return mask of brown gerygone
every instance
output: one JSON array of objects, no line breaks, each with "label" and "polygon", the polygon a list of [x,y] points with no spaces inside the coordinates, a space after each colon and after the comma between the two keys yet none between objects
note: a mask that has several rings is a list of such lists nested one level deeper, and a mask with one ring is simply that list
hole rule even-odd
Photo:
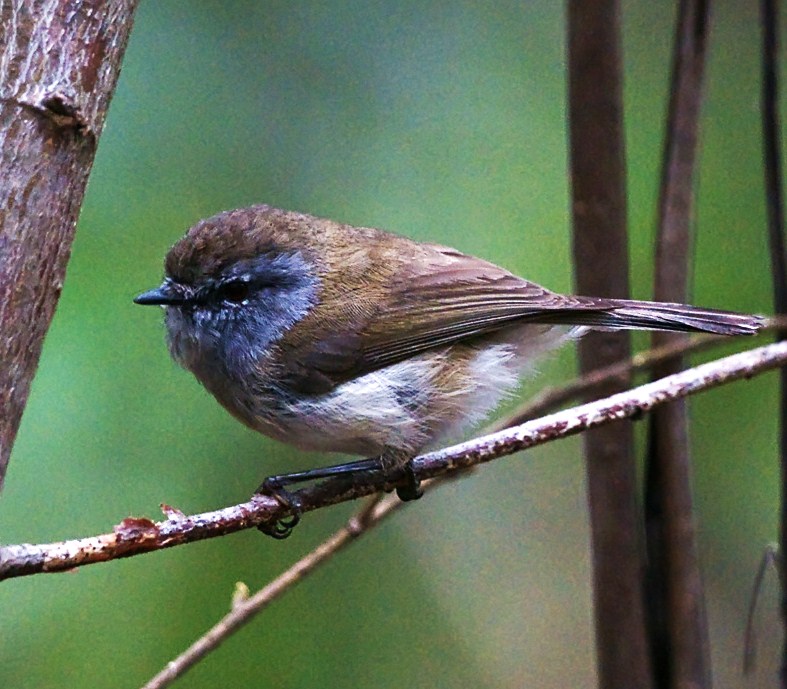
[{"label": "brown gerygone", "polygon": [[[437,439],[483,417],[511,390],[534,357],[589,328],[701,331],[731,335],[755,333],[763,321],[757,317],[677,304],[559,295],[483,260],[443,246],[418,242],[377,229],[357,227],[261,205],[216,215],[193,226],[166,256],[166,276],[161,286],[138,296],[135,303],[165,305],[169,348],[175,360],[193,373],[229,412],[252,429],[300,448],[371,456],[388,479],[400,478],[410,459]],[[344,466],[291,475],[296,478],[323,476],[344,470]],[[397,490],[403,499],[418,497],[417,485],[410,472],[411,484]],[[288,482],[287,475],[267,484],[275,492]]]}]

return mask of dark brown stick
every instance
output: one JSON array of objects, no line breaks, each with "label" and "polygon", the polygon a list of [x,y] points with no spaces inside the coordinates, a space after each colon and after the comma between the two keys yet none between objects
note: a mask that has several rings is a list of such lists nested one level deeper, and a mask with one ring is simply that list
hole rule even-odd
[{"label": "dark brown stick", "polygon": [[[628,260],[626,218],[625,153],[623,124],[620,10],[617,0],[602,0],[594,3],[572,0],[568,4],[568,41],[570,149],[573,223],[573,248],[577,293],[624,298],[628,296]],[[627,424],[617,424],[584,435],[592,544],[594,609],[599,686],[603,689],[625,686],[636,688],[651,686],[642,597],[644,564],[640,539],[640,521],[636,503],[636,485],[632,428]],[[579,345],[580,370],[584,375],[630,357],[630,336],[626,333],[590,333]],[[600,394],[610,394],[627,386],[627,379],[607,385]]]},{"label": "dark brown stick", "polygon": [[[783,185],[781,163],[781,140],[778,89],[778,60],[779,56],[778,29],[779,14],[777,0],[761,0],[762,49],[761,113],[763,134],[765,190],[768,232],[771,258],[774,308],[777,314],[787,314],[787,255],[785,251]],[[780,376],[779,411],[780,511],[780,549],[782,553],[787,552],[787,369],[782,369]],[[781,611],[783,627],[787,630],[787,574],[782,566],[780,570],[781,592]],[[787,687],[787,635],[785,635],[780,671],[780,683],[783,688]],[[787,330],[777,331],[777,341],[787,339]]]},{"label": "dark brown stick", "polygon": [[[651,418],[646,483],[646,529],[648,549],[648,585],[649,621],[656,685],[665,689],[683,687],[709,688],[711,684],[710,656],[703,587],[699,567],[694,518],[686,407],[682,400],[657,410]],[[710,15],[710,0],[680,0],[673,54],[672,79],[662,164],[656,252],[654,299],[664,301],[689,302],[689,285],[693,240],[694,176],[702,95],[703,76]],[[677,356],[654,369],[654,377],[670,375],[685,367],[683,356]],[[653,333],[653,347],[685,342],[686,335]]]},{"label": "dark brown stick", "polygon": [[59,297],[85,187],[129,35],[137,0],[87,0],[77,4],[60,0],[11,0],[0,3],[0,363],[0,487],[2,482],[46,333]]}]

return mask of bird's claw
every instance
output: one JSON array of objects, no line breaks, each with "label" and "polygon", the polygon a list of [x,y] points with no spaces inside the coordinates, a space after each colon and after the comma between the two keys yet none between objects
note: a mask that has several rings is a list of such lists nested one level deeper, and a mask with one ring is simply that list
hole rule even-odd
[{"label": "bird's claw", "polygon": [[293,529],[300,521],[300,514],[294,514],[287,518],[276,520],[273,522],[266,522],[258,525],[258,530],[266,535],[278,540],[282,540],[288,538],[291,534]]},{"label": "bird's claw", "polygon": [[270,522],[265,522],[258,525],[258,530],[274,539],[281,540],[288,538],[300,521],[302,513],[302,508],[300,500],[296,495],[286,490],[277,479],[277,477],[267,477],[256,491],[256,493],[273,497],[284,507],[290,510],[291,514],[287,517]]}]

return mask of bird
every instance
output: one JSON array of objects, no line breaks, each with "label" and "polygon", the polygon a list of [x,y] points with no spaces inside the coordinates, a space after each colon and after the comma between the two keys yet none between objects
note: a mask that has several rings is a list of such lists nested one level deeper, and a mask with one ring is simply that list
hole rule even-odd
[{"label": "bird", "polygon": [[761,317],[680,304],[559,294],[482,259],[437,244],[421,242],[380,229],[361,227],[264,205],[222,212],[195,224],[167,253],[163,283],[133,299],[138,304],[164,307],[168,347],[172,358],[195,376],[228,412],[251,429],[299,448],[367,457],[364,461],[269,477],[260,487],[292,507],[293,521],[270,532],[284,538],[298,519],[298,504],[284,486],[303,480],[335,475],[360,468],[378,468],[404,501],[419,498],[421,491],[408,462],[429,446],[481,420],[513,390],[538,356],[593,329],[616,330],[634,329],[752,335],[764,324]]}]

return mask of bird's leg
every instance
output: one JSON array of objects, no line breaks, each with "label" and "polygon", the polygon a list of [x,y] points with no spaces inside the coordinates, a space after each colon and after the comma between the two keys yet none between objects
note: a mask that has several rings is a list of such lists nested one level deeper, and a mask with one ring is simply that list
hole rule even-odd
[{"label": "bird's leg", "polygon": [[381,471],[381,463],[379,458],[372,458],[334,465],[267,477],[255,492],[263,494],[275,495],[277,491],[281,491],[287,486],[323,479],[332,478],[339,476],[364,472]]},{"label": "bird's leg", "polygon": [[[291,516],[272,525],[262,525],[258,528],[264,533],[278,539],[287,538],[300,520],[302,510],[300,498],[287,487],[312,481],[369,472],[381,473],[389,486],[401,480],[403,474],[407,481],[406,485],[396,487],[397,496],[403,501],[410,501],[420,498],[423,492],[420,488],[420,480],[416,478],[411,465],[412,453],[388,446],[379,457],[267,477],[257,489],[256,493],[273,497],[281,504],[292,512]],[[391,487],[385,489],[390,492]]]},{"label": "bird's leg", "polygon": [[299,496],[286,489],[289,486],[316,480],[331,478],[356,473],[373,471],[381,472],[381,464],[379,458],[373,458],[303,471],[267,477],[257,489],[256,493],[273,497],[281,504],[292,512],[292,516],[283,520],[279,520],[273,525],[264,524],[259,527],[262,532],[277,539],[283,539],[289,536],[292,530],[300,521],[302,510]]}]

